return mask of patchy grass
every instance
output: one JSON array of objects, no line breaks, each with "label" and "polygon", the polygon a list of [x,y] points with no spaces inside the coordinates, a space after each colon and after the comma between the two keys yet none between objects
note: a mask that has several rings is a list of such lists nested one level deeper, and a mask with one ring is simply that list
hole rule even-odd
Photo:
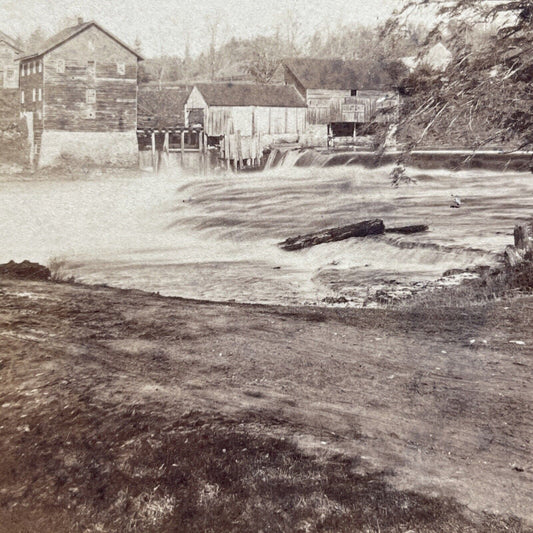
[{"label": "patchy grass", "polygon": [[533,261],[526,261],[515,267],[503,267],[499,269],[486,269],[480,272],[480,277],[466,280],[458,286],[444,287],[431,291],[423,291],[414,295],[410,300],[400,302],[400,306],[429,308],[433,309],[441,307],[465,307],[483,304],[494,300],[511,298],[518,295],[529,294],[533,293]]},{"label": "patchy grass", "polygon": [[[477,524],[467,517],[463,508],[451,500],[395,490],[388,484],[384,472],[357,474],[358,460],[337,455],[319,459],[303,453],[289,440],[265,436],[238,420],[199,412],[189,412],[171,422],[155,415],[157,404],[131,409],[121,417],[115,416],[119,406],[95,407],[87,396],[83,396],[66,406],[52,401],[47,407],[48,420],[44,420],[40,409],[24,419],[24,426],[1,444],[4,459],[0,467],[3,490],[0,496],[0,514],[3,523],[25,525],[38,524],[41,530],[70,531],[134,531],[153,532],[189,531],[236,532],[265,531],[403,532],[410,530],[430,532],[526,531],[518,520],[505,520],[490,516]],[[25,461],[20,461],[4,449],[14,445],[25,450]],[[4,422],[20,423],[11,419]]]},{"label": "patchy grass", "polygon": [[[0,364],[0,532],[260,532],[531,532],[520,519],[483,514],[479,509],[499,509],[508,515],[528,512],[528,454],[519,447],[531,437],[527,416],[531,411],[526,348],[513,343],[516,330],[531,332],[530,298],[511,302],[512,310],[494,303],[467,309],[307,309],[200,303],[127,291],[68,284],[4,281],[0,323],[2,349]],[[423,469],[416,483],[405,483],[404,470],[415,460],[412,472],[419,472],[421,459],[436,477],[430,480]],[[389,461],[369,461],[367,456],[387,457],[398,444],[408,451]],[[488,429],[497,437],[481,450],[478,437]],[[449,438],[447,428],[461,427],[461,442]],[[493,352],[469,341],[486,338]],[[463,470],[455,485],[450,485],[451,473]],[[353,416],[354,407],[364,406],[364,417]],[[473,455],[488,461],[486,465],[471,462]],[[420,453],[413,459],[413,434]],[[464,500],[464,486],[476,498]],[[447,431],[436,435],[440,423]],[[525,470],[511,468],[511,460]],[[379,423],[386,431],[373,432]],[[493,375],[496,361],[501,374]],[[416,486],[420,493],[403,489]],[[494,474],[501,482],[493,486]]]}]

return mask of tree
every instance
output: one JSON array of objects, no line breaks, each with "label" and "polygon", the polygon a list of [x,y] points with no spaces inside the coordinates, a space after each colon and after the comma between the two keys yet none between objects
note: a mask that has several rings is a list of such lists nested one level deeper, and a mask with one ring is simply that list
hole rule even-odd
[{"label": "tree", "polygon": [[26,52],[31,53],[37,50],[40,46],[48,37],[47,32],[41,27],[37,27],[30,35],[24,43],[24,47],[23,47]]},{"label": "tree", "polygon": [[258,37],[253,40],[250,47],[252,55],[249,64],[249,72],[256,82],[261,83],[268,83],[271,79],[280,62],[283,57],[283,51],[282,46],[278,39],[275,37]]},{"label": "tree", "polygon": [[[422,65],[404,82],[408,95],[404,102],[400,131],[408,148],[427,142],[452,143],[475,149],[491,144],[512,149],[520,149],[533,146],[533,90],[530,83],[533,73],[533,0],[485,2],[480,0],[454,0],[444,3],[415,0],[408,3],[400,13],[388,21],[385,32],[397,33],[406,22],[406,14],[435,4],[438,21],[428,34],[425,42],[426,48],[440,41],[453,53],[453,59],[444,72],[435,72]],[[486,27],[495,26],[494,31],[483,31],[473,38],[472,19]]]}]

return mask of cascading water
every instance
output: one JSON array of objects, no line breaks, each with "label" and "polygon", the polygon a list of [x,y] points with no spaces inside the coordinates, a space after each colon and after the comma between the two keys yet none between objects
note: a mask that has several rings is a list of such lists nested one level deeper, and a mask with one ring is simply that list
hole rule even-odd
[{"label": "cascading water", "polygon": [[[141,289],[185,297],[271,303],[319,303],[341,297],[360,304],[368,288],[393,281],[406,284],[438,278],[445,270],[494,263],[497,255],[511,241],[515,221],[528,219],[533,207],[533,184],[529,174],[507,174],[478,171],[418,173],[418,184],[392,189],[387,168],[368,170],[359,167],[307,168],[281,166],[259,173],[228,174],[192,177],[173,171],[165,175],[103,176],[73,181],[58,180],[36,181],[10,179],[1,182],[0,203],[1,261],[29,259],[45,263],[54,257],[66,260],[67,273],[80,281]],[[298,252],[285,252],[276,244],[287,237],[370,218],[383,218],[387,227],[423,222],[431,227],[428,233],[400,237],[391,235],[326,244]],[[462,197],[461,209],[449,209],[451,194]],[[296,166],[305,153],[289,163]]]}]

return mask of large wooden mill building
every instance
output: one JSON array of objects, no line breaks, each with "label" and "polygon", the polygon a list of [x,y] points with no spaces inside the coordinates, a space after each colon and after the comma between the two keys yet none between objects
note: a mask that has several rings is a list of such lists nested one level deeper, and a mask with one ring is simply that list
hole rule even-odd
[{"label": "large wooden mill building", "polygon": [[138,151],[136,134],[137,114],[137,75],[138,61],[143,59],[138,53],[95,22],[83,22],[80,18],[77,25],[64,30],[49,39],[36,51],[21,58],[19,71],[21,111],[28,119],[28,123],[33,131],[34,149],[40,167],[52,165],[62,160],[74,159],[112,166],[128,166],[137,164]]}]

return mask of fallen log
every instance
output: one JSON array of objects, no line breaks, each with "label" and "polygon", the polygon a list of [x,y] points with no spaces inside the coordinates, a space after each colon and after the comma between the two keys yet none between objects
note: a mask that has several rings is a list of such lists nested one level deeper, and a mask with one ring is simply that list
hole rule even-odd
[{"label": "fallen log", "polygon": [[353,237],[362,237],[385,234],[385,227],[382,219],[373,219],[346,226],[331,228],[317,232],[290,238],[288,238],[278,245],[285,250],[290,251],[298,250],[314,246],[319,244],[344,240]]},{"label": "fallen log", "polygon": [[415,233],[428,231],[429,227],[426,225],[410,225],[406,226],[390,228],[386,228],[386,233],[412,234]]}]

